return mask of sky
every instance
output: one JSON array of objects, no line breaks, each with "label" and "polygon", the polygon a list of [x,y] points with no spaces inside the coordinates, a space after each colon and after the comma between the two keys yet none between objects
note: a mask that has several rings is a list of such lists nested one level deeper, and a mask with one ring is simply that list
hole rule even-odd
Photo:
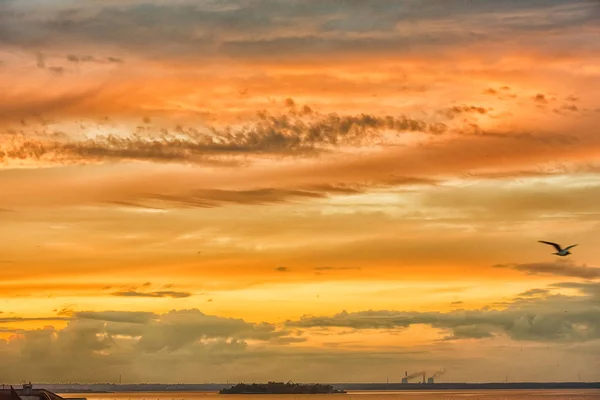
[{"label": "sky", "polygon": [[[2,382],[115,382],[185,382],[189,383],[288,380],[309,382],[398,382],[406,372],[446,370],[438,381],[600,381],[600,131],[600,3],[586,0],[419,0],[231,0],[181,1],[135,0],[0,0],[0,357]],[[554,249],[537,240],[578,245],[567,258],[553,255]]]}]

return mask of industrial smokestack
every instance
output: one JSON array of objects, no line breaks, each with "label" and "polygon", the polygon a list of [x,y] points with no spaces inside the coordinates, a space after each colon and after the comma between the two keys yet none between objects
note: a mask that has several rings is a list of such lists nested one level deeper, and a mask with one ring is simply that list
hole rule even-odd
[{"label": "industrial smokestack", "polygon": [[445,373],[445,369],[440,370],[435,372],[434,373],[431,377],[431,378],[435,378],[440,376],[444,374]]},{"label": "industrial smokestack", "polygon": [[420,372],[416,372],[409,375],[405,376],[405,379],[411,379],[419,376],[425,374],[425,372],[423,371],[418,371]]}]

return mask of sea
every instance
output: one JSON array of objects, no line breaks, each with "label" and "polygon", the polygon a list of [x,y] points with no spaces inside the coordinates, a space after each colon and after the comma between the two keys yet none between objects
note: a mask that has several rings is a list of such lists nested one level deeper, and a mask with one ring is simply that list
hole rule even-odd
[{"label": "sea", "polygon": [[600,400],[600,389],[548,390],[514,390],[501,390],[429,391],[349,391],[345,394],[269,395],[220,395],[215,392],[148,392],[104,393],[74,393],[58,394],[65,398],[85,398],[89,400],[276,400],[280,399],[287,400]]}]

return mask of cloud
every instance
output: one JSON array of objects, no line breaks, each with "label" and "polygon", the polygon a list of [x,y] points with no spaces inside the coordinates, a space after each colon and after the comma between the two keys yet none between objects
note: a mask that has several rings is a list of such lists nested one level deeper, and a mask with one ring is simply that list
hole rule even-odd
[{"label": "cloud", "polygon": [[479,310],[462,310],[445,313],[433,312],[408,312],[379,310],[348,313],[344,312],[328,317],[305,317],[296,321],[288,321],[286,325],[292,328],[334,327],[358,329],[386,329],[407,328],[414,325],[427,325],[450,332],[444,339],[478,339],[501,335],[505,335],[517,341],[552,342],[581,342],[600,338],[599,311],[592,307],[582,307],[580,303],[578,309],[571,307],[568,313],[563,310],[532,309],[520,311],[516,307],[500,311],[483,309]]},{"label": "cloud", "polygon": [[64,67],[56,66],[48,66],[46,62],[46,56],[42,53],[38,52],[37,54],[36,52],[36,64],[38,68],[47,70],[48,71],[56,75],[61,75],[64,73],[65,69]]},{"label": "cloud", "polygon": [[562,282],[551,285],[552,287],[559,288],[576,289],[590,297],[590,300],[595,301],[596,303],[600,302],[600,284],[593,282]]},{"label": "cloud", "polygon": [[[288,332],[266,323],[251,323],[240,319],[219,317],[202,313],[197,310],[174,310],[164,314],[116,311],[96,312],[75,312],[64,329],[57,329],[49,326],[43,329],[29,330],[3,330],[14,335],[7,340],[0,340],[0,354],[3,358],[16,356],[20,360],[10,368],[0,367],[3,376],[17,376],[29,367],[29,374],[35,380],[56,381],[62,379],[93,382],[106,381],[111,373],[106,371],[125,368],[128,372],[123,377],[128,380],[160,380],[153,375],[159,372],[165,382],[164,374],[177,365],[209,365],[213,368],[242,359],[255,359],[249,348],[249,342],[273,343],[275,347],[302,341],[301,337],[290,337]],[[60,355],[65,362],[65,367],[58,366],[53,362]],[[32,369],[31,362],[35,360],[39,361]],[[185,381],[193,380],[192,373]]]},{"label": "cloud", "polygon": [[[214,173],[209,175],[182,167],[178,170],[171,170],[171,166],[162,170],[154,169],[161,179],[149,178],[132,163],[119,174],[130,182],[128,186],[110,179],[110,170],[106,168],[103,179],[94,186],[81,183],[76,187],[71,182],[57,178],[54,183],[68,192],[68,196],[53,196],[40,188],[44,186],[41,181],[26,190],[22,189],[2,200],[4,207],[19,207],[36,201],[44,193],[44,202],[64,202],[77,196],[81,202],[124,204],[141,207],[163,209],[169,205],[212,207],[217,205],[271,202],[318,199],[337,194],[357,194],[402,184],[437,185],[435,190],[425,190],[413,197],[424,209],[446,211],[480,220],[505,219],[517,220],[546,213],[589,216],[599,213],[597,204],[590,200],[600,193],[600,186],[582,185],[575,178],[560,185],[537,181],[530,185],[510,185],[505,182],[512,177],[537,177],[584,173],[585,160],[580,159],[577,165],[567,164],[562,168],[543,167],[539,164],[557,156],[557,162],[577,159],[580,151],[596,147],[593,143],[582,141],[576,144],[543,143],[523,140],[522,145],[516,146],[515,139],[460,137],[408,146],[384,146],[379,150],[362,154],[326,154],[307,160],[298,160],[295,156],[271,169],[263,168],[264,159],[246,163],[243,168],[231,168],[225,165],[215,165]],[[475,181],[469,186],[444,185],[440,183],[451,177]],[[236,160],[244,162],[257,154],[249,153],[247,158],[241,156]],[[183,159],[193,160],[194,156],[183,151]],[[211,160],[233,160],[215,155]],[[30,156],[19,154],[16,158],[20,160]],[[40,195],[33,196],[39,184]],[[469,154],[457,159],[456,154]],[[274,155],[266,155],[272,163]],[[173,152],[179,151],[173,143]]]},{"label": "cloud", "polygon": [[452,329],[452,334],[444,337],[444,340],[473,339],[480,339],[493,337],[495,334],[485,327],[474,325],[468,325],[464,326],[459,326]]},{"label": "cloud", "polygon": [[280,272],[289,272],[290,270],[290,269],[284,266],[280,266],[275,268],[275,271]]},{"label": "cloud", "polygon": [[524,272],[529,275],[547,275],[567,277],[575,277],[585,279],[596,279],[600,278],[600,268],[589,267],[585,265],[576,265],[570,261],[557,261],[553,262],[544,262],[520,264],[501,264],[493,266],[496,268],[508,268]]},{"label": "cloud", "polygon": [[114,57],[108,57],[104,59],[99,59],[93,56],[89,55],[83,55],[69,54],[65,57],[69,62],[78,63],[94,62],[95,63],[121,63],[125,62],[122,59]]},{"label": "cloud", "polygon": [[468,114],[476,114],[485,115],[490,111],[484,107],[463,105],[458,106],[453,106],[441,111],[446,116],[451,119],[458,115],[467,113]]},{"label": "cloud", "polygon": [[[250,380],[281,379],[296,370],[305,372],[300,376],[293,375],[295,380],[316,381],[365,381],[389,369],[400,359],[416,368],[427,370],[444,365],[449,375],[469,375],[474,380],[490,379],[475,373],[489,360],[504,369],[518,353],[545,366],[552,357],[573,354],[572,350],[596,345],[600,331],[598,312],[589,302],[600,295],[597,283],[593,292],[589,284],[586,297],[553,296],[514,302],[505,310],[498,311],[487,308],[478,310],[449,312],[406,312],[379,310],[337,314],[330,317],[304,317],[281,326],[268,323],[253,323],[240,319],[209,315],[196,310],[175,310],[162,314],[119,311],[75,312],[64,329],[49,327],[33,330],[8,328],[2,331],[13,335],[7,340],[0,340],[0,356],[14,358],[15,362],[8,366],[0,366],[0,372],[10,380],[26,371],[34,379],[40,381],[68,380],[73,381],[106,382],[115,368],[128,371],[123,377],[128,381],[155,381],[169,379],[169,372],[178,369],[176,380],[180,382],[192,382],[200,373],[212,380],[230,373],[234,380]],[[382,337],[386,335],[385,329],[407,328],[421,324],[429,325],[440,331],[439,340],[406,347],[394,345],[375,348],[367,343],[333,343],[329,348],[310,346],[306,341],[313,327],[349,327],[355,331],[347,333],[355,336],[356,330],[379,329]],[[594,361],[575,357],[572,361],[561,357],[561,364],[584,365]],[[54,359],[61,354],[65,367],[57,366]],[[310,359],[311,368],[299,368]],[[469,340],[468,350],[459,342]],[[337,338],[337,330],[327,334]],[[570,286],[569,281],[560,286]]]},{"label": "cloud", "polygon": [[121,323],[131,323],[142,324],[147,323],[159,317],[157,314],[150,312],[137,312],[115,311],[92,312],[88,311],[74,312],[74,318],[84,320],[93,320],[110,322]]},{"label": "cloud", "polygon": [[[156,352],[164,349],[173,351],[202,339],[229,338],[239,341],[250,339],[262,341],[266,341],[279,338],[287,335],[286,331],[278,331],[274,325],[265,323],[257,324],[248,323],[241,319],[225,318],[203,314],[197,310],[182,310],[180,311],[172,311],[161,316],[159,321],[152,323],[142,335],[137,345],[145,351]],[[245,346],[244,342],[236,342],[237,344]]]},{"label": "cloud", "polygon": [[165,208],[148,205],[148,203],[165,205],[165,207],[178,208],[209,208],[220,207],[232,204],[249,205],[262,205],[282,203],[303,199],[318,199],[327,198],[330,193],[339,193],[352,194],[361,192],[342,188],[336,189],[333,185],[329,187],[314,187],[318,190],[311,190],[275,188],[269,188],[245,190],[233,190],[211,189],[199,190],[175,195],[159,194],[147,194],[134,196],[128,201],[114,201],[110,203],[131,207],[138,207],[156,210],[164,210]]},{"label": "cloud", "polygon": [[543,105],[548,104],[548,100],[544,94],[538,94],[534,96],[534,101],[538,103]]},{"label": "cloud", "polygon": [[191,207],[210,208],[220,206],[228,203],[235,204],[244,204],[251,205],[270,204],[282,202],[297,198],[322,198],[326,197],[326,193],[313,192],[309,191],[266,188],[267,189],[245,190],[199,190],[189,194],[180,196],[162,195],[149,195],[145,196],[146,200],[157,200],[175,205],[181,207]]},{"label": "cloud", "polygon": [[[42,137],[9,137],[0,150],[0,161],[36,160],[57,163],[75,163],[98,162],[113,160],[132,160],[162,162],[217,163],[219,157],[244,157],[250,155],[258,156],[262,154],[308,156],[337,150],[341,147],[359,147],[363,145],[385,144],[388,139],[383,133],[392,131],[396,136],[408,132],[438,134],[446,131],[446,126],[438,122],[427,122],[403,116],[348,115],[309,113],[291,111],[285,114],[273,116],[265,112],[260,112],[256,121],[248,126],[242,127],[218,129],[175,128],[172,132],[162,130],[155,134],[133,134],[129,136],[99,135],[92,139],[80,140],[69,138],[61,140],[52,140]],[[51,112],[78,103],[85,94],[63,96],[56,101],[31,102],[23,104],[29,111],[41,109]],[[0,117],[17,114],[21,111],[13,103],[0,108]]]},{"label": "cloud", "polygon": [[122,291],[120,292],[116,292],[112,293],[113,296],[126,297],[138,297],[159,298],[163,298],[167,297],[174,298],[184,298],[192,296],[192,294],[187,292],[167,291],[144,292],[130,291]]},{"label": "cloud", "polygon": [[[66,4],[4,2],[2,6],[0,39],[7,45],[37,47],[53,45],[59,47],[83,42],[89,46],[110,46],[151,55],[197,55],[210,56],[221,52],[236,57],[275,57],[294,52],[300,57],[310,54],[349,53],[372,54],[405,45],[408,51],[430,47],[434,50],[449,46],[467,45],[479,40],[498,44],[500,38],[528,37],[530,41],[558,29],[581,28],[592,24],[597,13],[589,2],[552,1],[544,4],[533,1],[500,5],[491,1],[482,1],[475,7],[467,7],[461,1],[453,1],[451,6],[437,4],[433,2],[407,3],[346,2],[324,5],[314,2],[290,1],[284,6],[266,0],[253,2],[233,1],[226,6],[209,3],[201,5],[188,1],[166,4],[149,1],[137,1],[124,4],[106,1],[89,4],[73,9]],[[526,22],[532,13],[543,16],[543,23],[532,25]],[[400,28],[417,23],[410,35]],[[428,34],[424,35],[420,27],[427,28]],[[143,41],[140,31],[148,35]]]},{"label": "cloud", "polygon": [[[188,310],[174,310],[164,314],[159,314],[148,312],[137,312],[115,311],[92,312],[84,311],[74,313],[73,320],[87,320],[131,324],[141,324],[148,328],[153,340],[157,340],[161,336],[154,335],[154,331],[168,333],[171,325],[178,326],[196,339],[203,337],[211,338],[218,337],[232,337],[243,339],[267,340],[286,335],[288,331],[278,331],[274,325],[265,323],[255,324],[246,322],[242,319],[226,318],[205,314],[195,309]],[[160,339],[169,341],[177,339],[164,336]],[[151,341],[150,337],[146,337],[145,341]]]},{"label": "cloud", "polygon": [[[458,212],[483,220],[493,215],[505,219],[519,219],[528,218],[534,215],[542,215],[546,214],[576,217],[592,218],[600,212],[598,205],[593,199],[600,194],[600,186],[592,184],[583,184],[573,181],[558,185],[548,182],[533,182],[528,185],[504,185],[500,186],[494,183],[492,179],[508,179],[501,174],[482,175],[490,180],[477,182],[472,185],[461,187],[445,186],[441,185],[434,191],[424,191],[420,196],[420,203],[425,207],[430,208],[452,210],[453,214]],[[465,178],[472,178],[476,180],[476,176],[466,174]],[[562,172],[562,176],[569,173],[568,169]],[[545,174],[540,173],[540,177]]]},{"label": "cloud", "polygon": [[66,70],[62,67],[52,66],[47,68],[51,73],[58,75],[62,75],[65,71]]},{"label": "cloud", "polygon": [[541,295],[545,295],[549,294],[549,290],[547,289],[541,289],[537,288],[539,289],[531,289],[524,292],[518,294],[518,296],[523,297],[531,297]]},{"label": "cloud", "polygon": [[297,320],[286,320],[286,326],[293,328],[341,327],[361,330],[370,329],[406,329],[414,325],[426,325],[448,332],[444,340],[466,339],[464,338],[478,339],[501,336],[506,336],[515,341],[576,343],[596,340],[600,339],[600,309],[596,306],[600,300],[600,284],[594,283],[564,282],[550,286],[553,288],[570,288],[579,290],[582,295],[576,296],[552,295],[547,290],[533,289],[524,295],[542,295],[541,297],[518,299],[505,303],[505,309],[497,310],[486,307],[476,310],[459,310],[447,312],[426,312],[383,310],[375,310],[352,312],[345,311],[331,316],[305,316]]},{"label": "cloud", "polygon": [[108,203],[127,207],[144,208],[151,210],[164,210],[168,208],[211,208],[232,205],[262,205],[286,203],[297,201],[317,199],[323,199],[338,195],[345,195],[349,196],[367,193],[371,190],[394,187],[417,185],[434,185],[438,182],[428,178],[392,176],[377,182],[372,182],[356,184],[312,184],[300,185],[296,188],[275,187],[240,190],[214,189],[201,189],[172,194],[156,194],[148,193],[132,194],[125,200],[113,200]]},{"label": "cloud", "polygon": [[68,321],[70,318],[60,317],[0,317],[0,324],[10,323],[23,322],[37,322],[46,321],[50,322],[55,321]]},{"label": "cloud", "polygon": [[[101,88],[94,87],[94,88],[64,93],[50,93],[39,97],[39,93],[25,98],[16,99],[6,93],[0,94],[0,99],[4,100],[0,106],[0,121],[17,121],[32,117],[63,115],[75,112],[81,107],[97,97],[101,91]],[[28,148],[35,146],[34,141],[27,146],[23,143],[24,151]],[[35,138],[31,138],[31,141]]]},{"label": "cloud", "polygon": [[75,310],[69,307],[64,307],[59,310],[54,310],[57,314],[58,316],[71,317],[74,315],[75,311]]},{"label": "cloud", "polygon": [[[570,140],[555,138],[547,131],[522,135],[509,131],[480,131],[476,136],[465,133],[456,137],[455,127],[449,127],[447,135],[389,130],[383,120],[394,126],[399,120],[402,129],[413,121],[416,127],[433,123],[425,118],[389,117],[372,114],[322,114],[288,109],[287,113],[274,116],[263,114],[250,126],[213,129],[179,128],[165,134],[146,132],[129,136],[101,136],[83,141],[70,137],[57,140],[41,137],[9,137],[1,144],[0,159],[7,165],[24,163],[28,165],[79,164],[142,161],[156,163],[211,165],[215,167],[215,174],[223,177],[220,183],[199,173],[193,178],[189,172],[173,174],[173,183],[147,182],[143,188],[139,183],[95,193],[89,201],[161,209],[168,207],[215,207],[230,204],[269,204],[327,198],[334,194],[358,194],[396,185],[417,184],[437,184],[452,176],[466,179],[552,176],[568,173],[584,166],[579,153],[596,147],[583,130]],[[568,201],[572,213],[595,212],[598,207],[589,200],[598,189],[594,187],[573,187],[569,192],[558,186],[536,191],[524,186],[499,188],[492,182],[481,182],[473,187],[458,187],[442,185],[435,191],[424,191],[418,200],[427,208],[448,208],[480,218],[522,218],[548,210],[564,210],[564,204]],[[546,171],[538,164],[555,157],[557,161],[577,161],[580,166]],[[268,170],[260,166],[266,161],[273,162],[282,156],[287,158],[280,168]],[[279,149],[271,144],[279,134],[282,138]],[[265,186],[277,181],[285,182],[285,187]],[[497,213],[483,212],[487,208],[504,211]],[[403,144],[403,140],[416,140],[417,143]],[[261,182],[253,187],[247,187],[248,182]],[[213,181],[205,186],[198,183],[207,180]],[[33,196],[27,195],[28,202],[36,201]],[[80,188],[71,188],[74,197]],[[492,190],[479,189],[487,184]],[[228,188],[214,188],[227,183]],[[456,154],[469,154],[457,159]],[[238,178],[231,179],[233,170]],[[105,180],[104,185],[116,185]],[[348,128],[357,123],[359,128]]]}]

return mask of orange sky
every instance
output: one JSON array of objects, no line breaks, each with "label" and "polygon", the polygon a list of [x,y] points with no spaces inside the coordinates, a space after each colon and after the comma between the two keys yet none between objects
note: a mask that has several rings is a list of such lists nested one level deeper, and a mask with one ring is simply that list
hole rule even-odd
[{"label": "orange sky", "polygon": [[[514,380],[600,380],[600,255],[599,157],[600,77],[599,6],[591,1],[302,1],[165,2],[149,0],[78,2],[70,0],[17,2],[0,0],[0,291],[0,357],[19,357],[15,365],[0,366],[3,381],[104,382],[127,370],[124,381],[182,382],[260,380],[381,381],[405,371],[445,369],[447,381],[502,380],[509,370]],[[567,259],[559,259],[538,239],[578,245]],[[70,368],[56,368],[52,361],[58,354]]]}]

